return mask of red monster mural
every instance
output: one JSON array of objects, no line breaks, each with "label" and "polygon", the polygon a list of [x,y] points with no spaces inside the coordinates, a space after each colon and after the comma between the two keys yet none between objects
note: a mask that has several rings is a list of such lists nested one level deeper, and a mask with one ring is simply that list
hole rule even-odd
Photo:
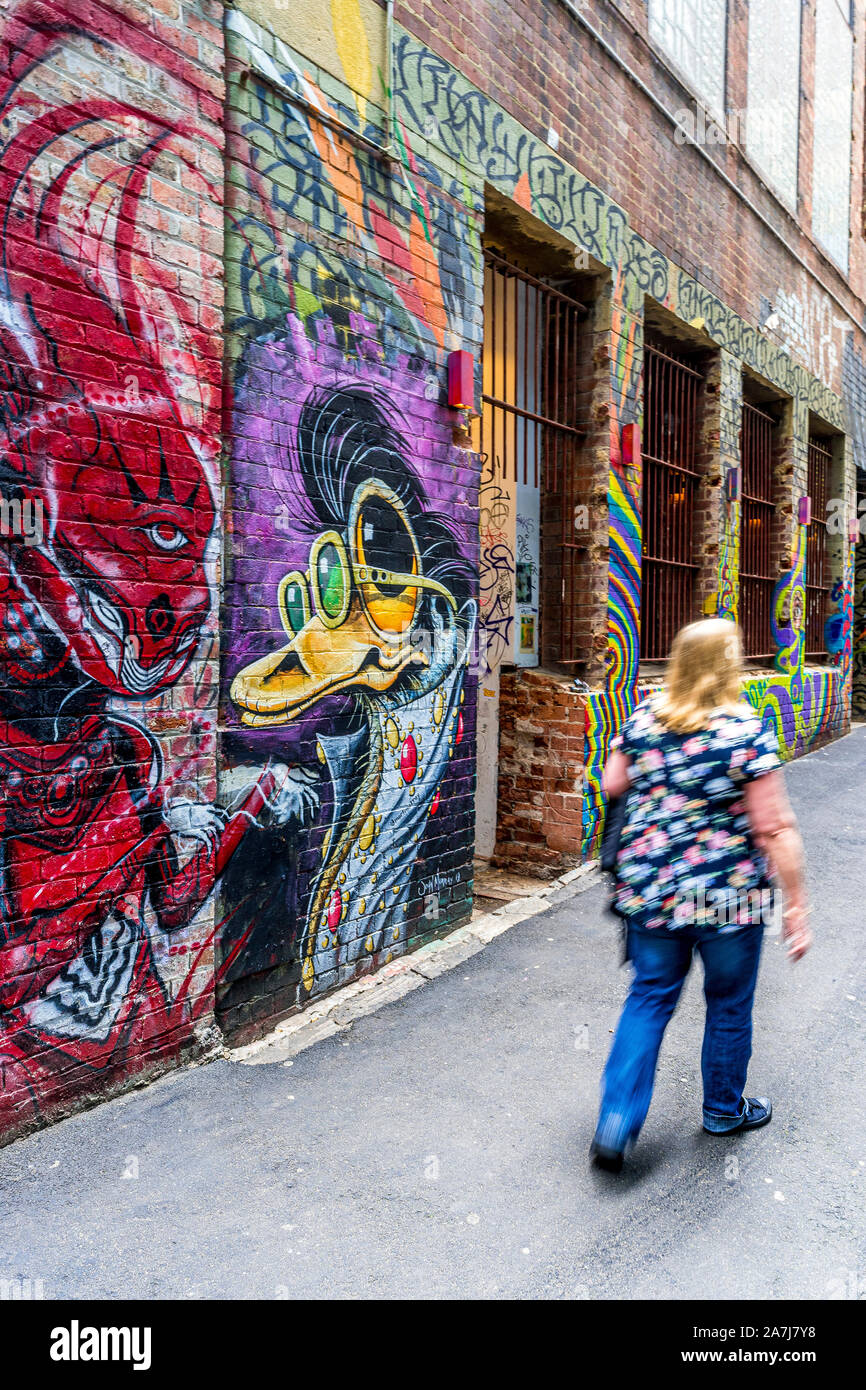
[{"label": "red monster mural", "polygon": [[[208,920],[185,940],[171,981],[158,969],[154,941],[191,925],[242,836],[258,818],[288,818],[309,808],[310,792],[282,765],[265,769],[230,814],[199,796],[171,797],[160,743],[135,707],[164,708],[213,635],[214,560],[219,521],[208,469],[218,441],[219,350],[199,293],[208,267],[201,248],[184,237],[219,224],[220,198],[206,176],[216,148],[205,121],[210,98],[187,57],[169,72],[172,45],[106,9],[74,3],[25,5],[5,24],[0,54],[0,498],[28,506],[39,530],[0,539],[0,1133],[177,1051],[212,998]],[[191,782],[200,788],[213,776],[207,717],[186,725]]]}]

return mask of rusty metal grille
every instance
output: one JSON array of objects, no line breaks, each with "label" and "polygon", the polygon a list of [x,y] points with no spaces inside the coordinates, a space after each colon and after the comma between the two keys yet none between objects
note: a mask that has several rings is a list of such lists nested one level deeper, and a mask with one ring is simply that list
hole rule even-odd
[{"label": "rusty metal grille", "polygon": [[[494,467],[494,476],[509,490],[509,484],[522,483],[556,497],[561,518],[558,547],[562,578],[559,614],[541,613],[542,621],[548,629],[555,621],[559,629],[559,660],[564,664],[577,662],[575,612],[577,579],[573,519],[577,499],[577,462],[583,432],[577,428],[578,398],[577,353],[580,320],[588,310],[573,297],[539,279],[492,250],[485,249],[485,327],[483,361],[481,452]],[[555,559],[544,546],[541,563]]]},{"label": "rusty metal grille", "polygon": [[665,659],[676,631],[692,618],[694,583],[698,567],[694,560],[694,508],[698,474],[695,466],[698,395],[702,375],[669,351],[647,343],[645,347],[645,421],[643,459],[641,658],[647,660]]},{"label": "rusty metal grille", "polygon": [[830,451],[815,438],[811,438],[808,447],[808,494],[811,500],[811,520],[807,530],[805,580],[805,654],[807,658],[823,659],[827,654],[824,631],[832,580],[828,543],[828,529],[827,520],[832,456]]},{"label": "rusty metal grille", "polygon": [[769,413],[749,403],[744,403],[742,410],[741,455],[741,513],[739,606],[745,656],[770,660],[774,654],[771,632],[771,605],[774,585],[772,546],[775,505],[773,461],[774,419]]}]

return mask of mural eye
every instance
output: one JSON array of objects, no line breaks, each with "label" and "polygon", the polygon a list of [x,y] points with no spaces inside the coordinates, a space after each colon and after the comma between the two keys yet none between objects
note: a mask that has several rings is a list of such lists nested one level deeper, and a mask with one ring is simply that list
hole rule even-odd
[{"label": "mural eye", "polygon": [[372,572],[372,577],[361,582],[359,586],[371,620],[383,631],[397,633],[404,632],[414,620],[418,599],[418,589],[403,582],[388,583],[382,572],[416,576],[420,572],[419,557],[415,540],[402,515],[384,499],[374,496],[364,502],[358,514],[356,534],[356,548],[359,567]]},{"label": "mural eye", "polygon": [[322,547],[316,560],[317,582],[321,607],[326,615],[334,620],[339,618],[345,613],[348,592],[346,571],[340,552],[334,544],[327,542]]},{"label": "mural eye", "polygon": [[297,635],[310,619],[310,606],[306,581],[305,577],[298,572],[286,576],[281,584],[280,595],[281,612],[284,625],[293,635]]},{"label": "mural eye", "polygon": [[161,522],[146,528],[146,533],[153,542],[161,549],[165,551],[173,551],[181,548],[189,543],[189,538],[176,527],[169,523]]},{"label": "mural eye", "polygon": [[94,589],[88,589],[88,598],[92,610],[101,625],[109,631],[121,637],[124,635],[124,624],[122,616],[118,608],[113,603],[99,595]]}]

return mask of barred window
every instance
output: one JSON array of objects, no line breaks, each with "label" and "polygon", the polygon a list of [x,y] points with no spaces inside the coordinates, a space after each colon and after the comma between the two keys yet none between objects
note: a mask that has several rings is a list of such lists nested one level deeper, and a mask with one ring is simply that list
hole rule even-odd
[{"label": "barred window", "polygon": [[740,516],[740,562],[739,613],[746,657],[770,659],[774,654],[771,632],[771,603],[777,577],[773,569],[772,541],[775,512],[775,492],[773,462],[773,435],[775,422],[771,413],[745,401],[742,410]]},{"label": "barred window", "polygon": [[829,610],[829,600],[832,580],[828,541],[828,510],[832,456],[825,439],[811,436],[808,447],[808,494],[811,500],[811,520],[807,530],[805,580],[805,658],[823,660],[826,656],[825,625]]},{"label": "barred window", "polygon": [[702,375],[672,351],[649,343],[645,345],[645,420],[643,460],[641,646],[641,659],[664,660],[676,631],[693,617],[695,579],[698,568],[694,553],[694,508],[698,476],[696,461],[698,393]]},{"label": "barred window", "polygon": [[[485,327],[480,451],[488,461],[481,487],[482,562],[481,615],[491,637],[490,655],[509,664],[538,665],[543,624],[547,650],[554,650],[561,665],[576,665],[584,656],[576,626],[577,576],[574,518],[577,501],[577,460],[583,435],[577,424],[578,397],[576,365],[581,335],[580,321],[588,311],[572,294],[534,275],[489,246],[485,250]],[[542,535],[541,515],[553,503],[559,517],[558,536]],[[541,599],[542,570],[546,594],[560,588],[561,602],[544,608]],[[502,576],[506,557],[514,567],[513,576]]]}]

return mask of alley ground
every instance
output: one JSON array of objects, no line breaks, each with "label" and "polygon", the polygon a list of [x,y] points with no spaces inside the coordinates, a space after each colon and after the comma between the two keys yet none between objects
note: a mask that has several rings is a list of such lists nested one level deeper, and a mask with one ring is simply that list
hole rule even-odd
[{"label": "alley ground", "polygon": [[549,910],[509,930],[464,964],[283,1064],[244,1065],[222,1061],[173,1075],[149,1088],[82,1114],[0,1151],[0,1277],[42,1279],[46,1298],[250,1297],[827,1298],[866,1292],[866,1133],[862,1083],[866,1065],[866,816],[866,728],[790,766],[786,777],[806,838],[816,946],[805,962],[792,967],[777,940],[768,938],[759,986],[750,1091],[773,1096],[777,1114],[767,1130],[731,1139],[714,1139],[700,1131],[699,1051],[702,1021],[698,966],[665,1042],[654,1104],[640,1145],[621,1178],[592,1172],[587,1162],[600,1073],[627,981],[599,887],[557,893]]}]

